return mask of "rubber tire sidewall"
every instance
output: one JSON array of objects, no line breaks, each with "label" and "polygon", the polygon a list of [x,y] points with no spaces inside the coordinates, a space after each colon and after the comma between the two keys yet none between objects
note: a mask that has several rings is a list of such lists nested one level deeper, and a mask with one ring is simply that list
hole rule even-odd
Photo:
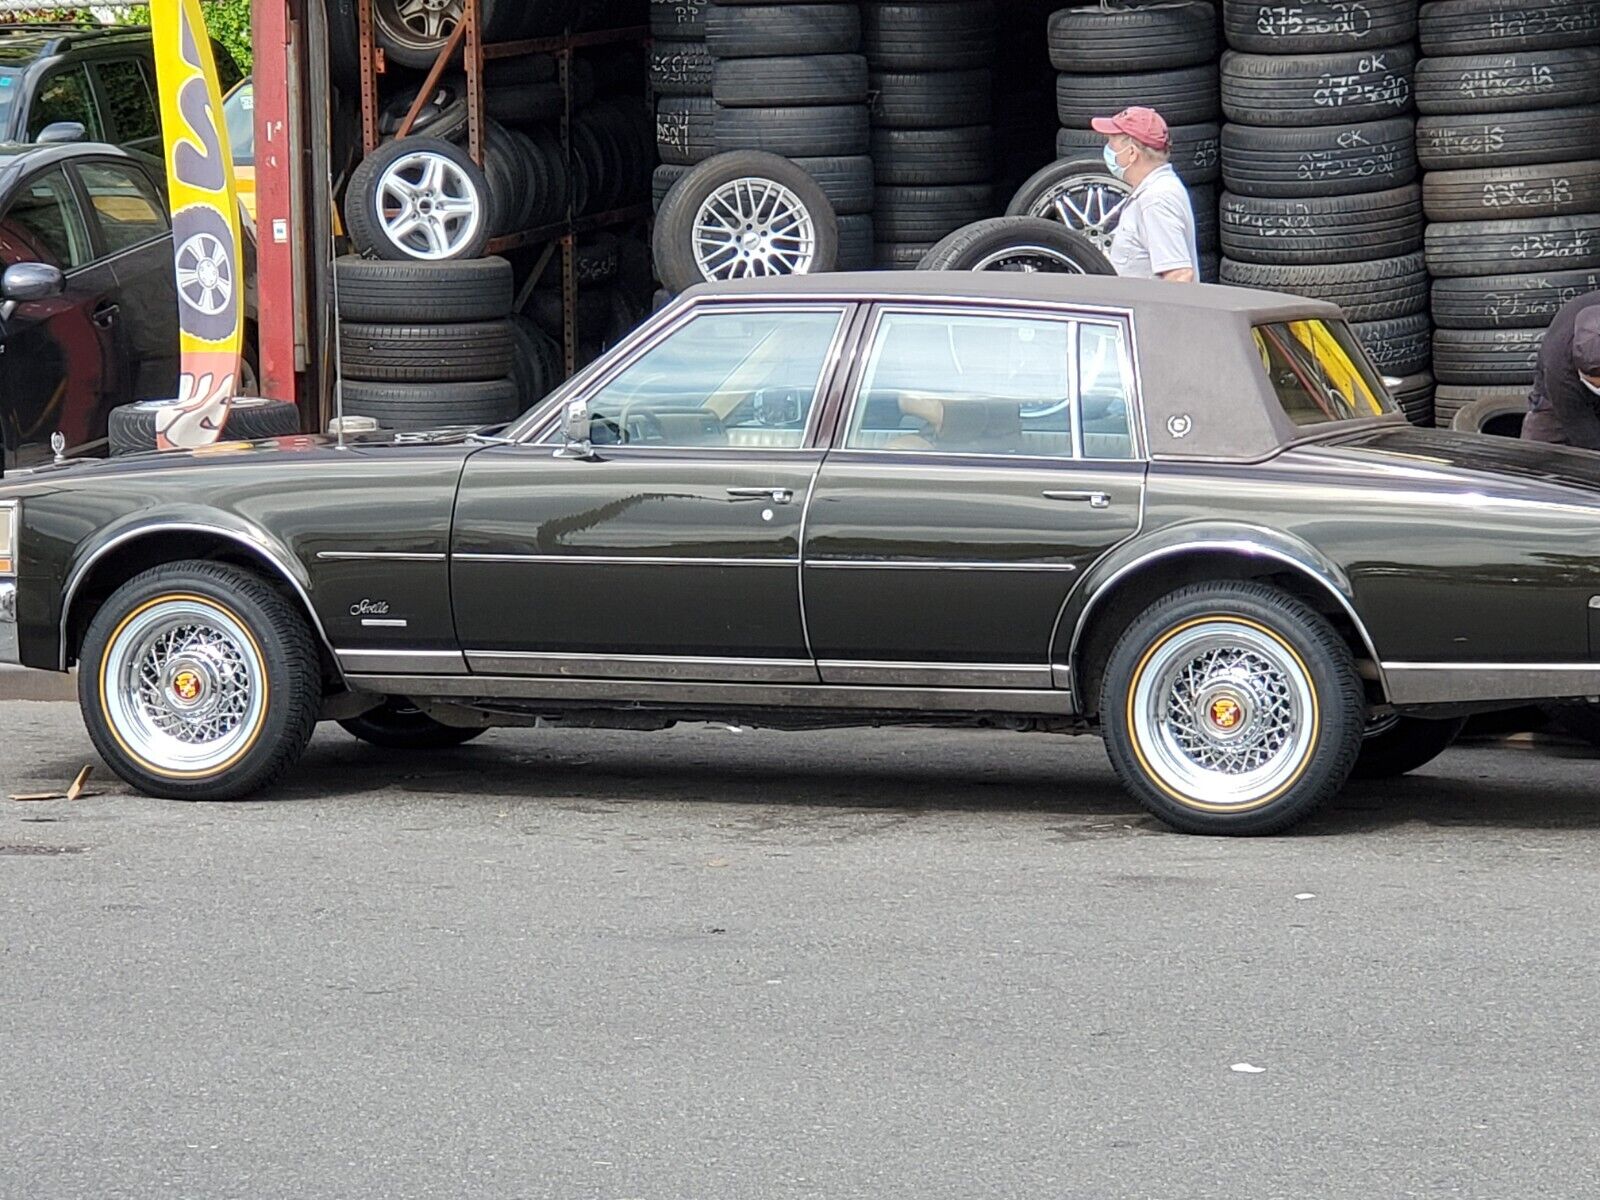
[{"label": "rubber tire sidewall", "polygon": [[[1185,587],[1152,605],[1133,620],[1115,645],[1108,660],[1099,699],[1106,752],[1125,787],[1155,816],[1180,831],[1208,835],[1264,835],[1279,832],[1305,818],[1344,786],[1357,759],[1366,721],[1366,705],[1361,683],[1347,646],[1324,618],[1293,597],[1261,584],[1219,583]],[[1247,622],[1270,633],[1274,640],[1287,647],[1304,667],[1316,701],[1319,725],[1315,744],[1299,773],[1273,800],[1241,812],[1211,812],[1182,803],[1154,780],[1141,763],[1127,720],[1140,666],[1158,643],[1184,626],[1206,619]]]},{"label": "rubber tire sidewall", "polygon": [[[227,800],[243,798],[275,783],[301,755],[314,729],[321,700],[321,669],[310,629],[301,614],[265,582],[248,572],[217,564],[192,562],[171,564],[142,573],[119,588],[98,611],[88,628],[79,657],[78,687],[80,707],[94,747],[120,778],[143,793],[164,798],[191,800]],[[229,614],[255,641],[268,694],[263,722],[250,746],[231,764],[202,778],[177,778],[160,773],[123,748],[104,711],[100,681],[110,640],[131,614],[160,600],[191,595]]]}]

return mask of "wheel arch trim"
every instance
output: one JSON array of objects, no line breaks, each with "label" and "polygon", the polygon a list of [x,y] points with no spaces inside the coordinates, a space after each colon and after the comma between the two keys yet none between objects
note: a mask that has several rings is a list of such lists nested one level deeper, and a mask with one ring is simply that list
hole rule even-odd
[{"label": "wheel arch trim", "polygon": [[1096,565],[1075,588],[1064,609],[1057,639],[1070,619],[1072,632],[1065,661],[1068,686],[1080,701],[1088,698],[1079,696],[1080,649],[1084,634],[1108,597],[1116,595],[1122,582],[1141,570],[1161,560],[1219,554],[1243,560],[1262,559],[1286,566],[1334,600],[1351,622],[1377,672],[1377,684],[1384,697],[1390,694],[1383,661],[1367,626],[1355,607],[1352,590],[1344,573],[1316,549],[1298,540],[1255,527],[1196,528],[1192,525],[1171,526],[1161,532],[1158,545],[1151,537],[1126,544]]},{"label": "wheel arch trim", "polygon": [[63,589],[57,632],[60,670],[68,670],[70,624],[80,589],[98,564],[114,552],[140,539],[168,533],[196,534],[215,537],[243,548],[272,570],[278,578],[292,588],[330,660],[342,678],[343,672],[321,618],[312,602],[307,578],[295,569],[293,557],[259,528],[245,523],[237,528],[213,523],[182,519],[154,519],[123,527],[98,541],[93,549],[79,554],[70,571]]}]

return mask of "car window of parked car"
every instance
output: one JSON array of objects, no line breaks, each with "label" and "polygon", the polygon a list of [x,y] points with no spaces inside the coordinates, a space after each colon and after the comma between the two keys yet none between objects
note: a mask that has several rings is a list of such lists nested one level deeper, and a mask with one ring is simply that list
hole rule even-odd
[{"label": "car window of parked car", "polygon": [[1264,370],[1283,410],[1298,427],[1385,415],[1396,410],[1355,337],[1344,323],[1319,319],[1269,324],[1257,327],[1253,332]]},{"label": "car window of parked car", "polygon": [[225,96],[223,102],[223,111],[232,159],[236,166],[254,166],[254,117],[253,84],[247,79]]},{"label": "car window of parked car", "polygon": [[7,266],[21,262],[42,262],[67,270],[83,265],[91,259],[89,235],[81,211],[64,172],[56,168],[33,177],[18,188],[0,221],[0,264]]},{"label": "car window of parked car", "polygon": [[845,448],[1033,457],[1126,459],[1133,456],[1124,368],[1125,342],[1121,325],[1058,319],[965,313],[889,311],[879,320],[846,435]]},{"label": "car window of parked car", "polygon": [[137,166],[106,162],[85,162],[77,165],[79,176],[89,199],[105,252],[112,254],[165,234],[169,228],[163,204],[153,185]]},{"label": "car window of parked car", "polygon": [[160,128],[154,94],[140,62],[134,59],[102,61],[95,66],[117,143],[122,145],[150,141],[160,137]]},{"label": "car window of parked car", "polygon": [[60,71],[45,80],[35,96],[29,111],[27,129],[30,142],[48,125],[58,122],[76,122],[83,125],[90,141],[104,140],[104,131],[95,105],[85,66]]},{"label": "car window of parked car", "polygon": [[782,311],[748,310],[703,313],[690,319],[636,359],[589,400],[594,441],[671,447],[800,448],[804,443],[828,355],[843,319],[842,307]]}]

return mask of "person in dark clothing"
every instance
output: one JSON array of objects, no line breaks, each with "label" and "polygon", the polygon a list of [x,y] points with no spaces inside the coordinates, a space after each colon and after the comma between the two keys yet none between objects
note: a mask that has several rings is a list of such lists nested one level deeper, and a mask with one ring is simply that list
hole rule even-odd
[{"label": "person in dark clothing", "polygon": [[1542,344],[1521,437],[1526,440],[1600,450],[1600,291],[1584,294],[1565,305],[1555,316]]}]

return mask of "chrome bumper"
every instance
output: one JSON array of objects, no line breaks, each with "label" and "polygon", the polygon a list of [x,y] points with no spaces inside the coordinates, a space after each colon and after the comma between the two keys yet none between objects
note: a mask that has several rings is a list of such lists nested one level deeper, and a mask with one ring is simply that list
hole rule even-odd
[{"label": "chrome bumper", "polygon": [[20,664],[16,610],[16,591],[17,585],[13,582],[0,582],[0,664]]}]

